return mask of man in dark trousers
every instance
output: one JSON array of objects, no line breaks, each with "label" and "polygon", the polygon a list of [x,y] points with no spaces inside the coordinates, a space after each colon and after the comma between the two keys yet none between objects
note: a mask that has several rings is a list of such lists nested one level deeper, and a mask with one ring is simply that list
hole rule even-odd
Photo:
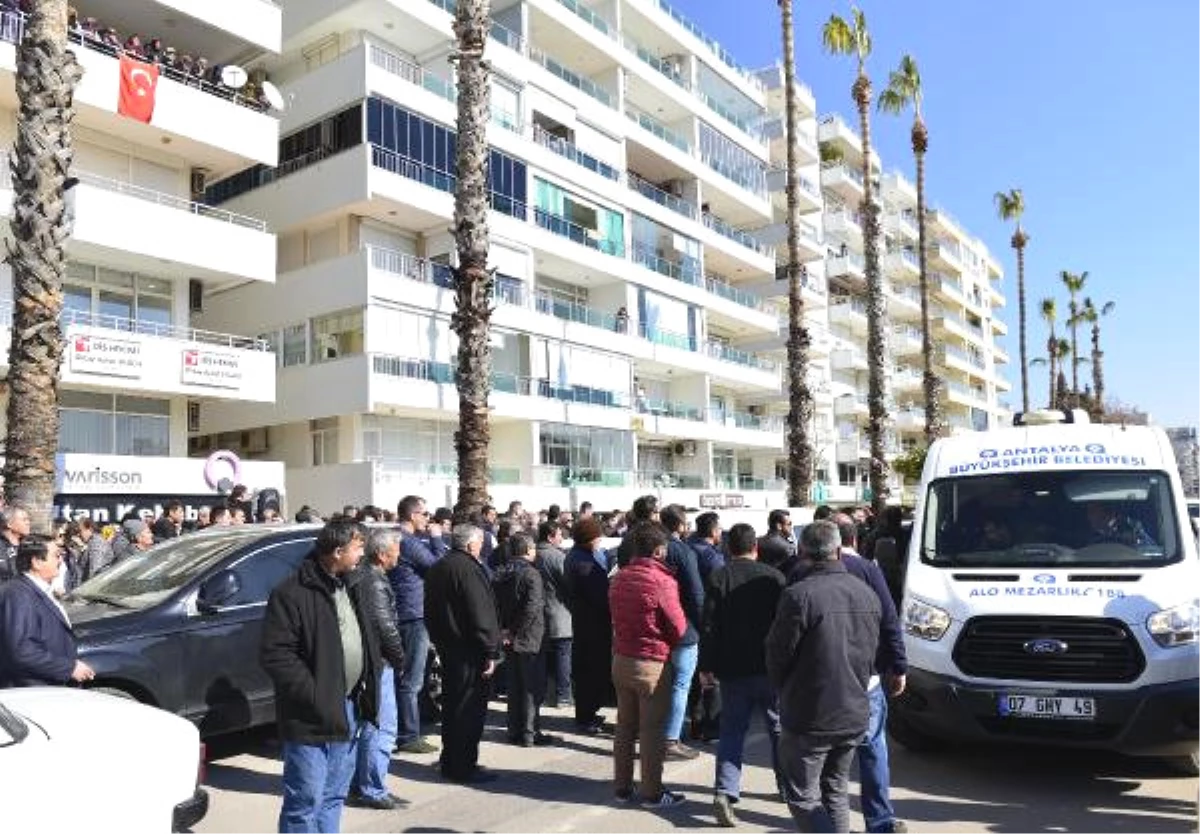
[{"label": "man in dark trousers", "polygon": [[758,545],[754,530],[749,524],[735,524],[724,538],[730,559],[710,575],[706,594],[700,648],[700,667],[702,682],[711,686],[716,678],[720,684],[723,698],[716,766],[714,812],[719,825],[734,828],[737,820],[732,807],[739,799],[745,737],[754,713],[761,712],[770,741],[773,766],[779,780],[777,751],[780,735],[780,725],[777,696],[767,677],[764,645],[785,585],[785,578],[777,569],[758,561]]},{"label": "man in dark trousers", "polygon": [[505,656],[508,667],[507,730],[509,742],[523,747],[542,746],[553,743],[553,737],[541,732],[539,712],[545,691],[545,669],[542,651],[546,619],[544,582],[542,575],[534,565],[538,555],[533,537],[519,531],[509,538],[510,561],[495,572],[492,580],[500,616],[500,622],[505,641]]},{"label": "man in dark trousers", "polygon": [[484,541],[484,530],[472,524],[458,524],[451,529],[451,551],[430,568],[425,577],[424,604],[426,627],[441,660],[443,672],[443,695],[441,772],[448,780],[463,783],[479,783],[489,781],[495,777],[478,765],[478,751],[486,716],[489,684],[500,656],[500,632],[493,592],[480,560]]},{"label": "man in dark trousers", "polygon": [[543,642],[547,677],[550,683],[546,691],[555,693],[549,699],[552,707],[573,705],[571,684],[572,620],[567,603],[569,597],[565,574],[566,557],[561,548],[564,536],[562,526],[553,520],[539,525],[536,566],[542,575],[545,599],[546,632]]},{"label": "man in dark trousers", "polygon": [[24,536],[17,548],[13,563],[17,576],[0,587],[0,688],[59,685],[93,680],[95,674],[89,665],[77,659],[76,641],[66,613],[53,594],[51,584],[59,573],[60,547],[47,536],[34,534]]},{"label": "man in dark trousers", "polygon": [[837,527],[826,520],[805,526],[801,538],[803,557],[815,563],[806,577],[785,589],[766,642],[766,666],[771,682],[780,694],[781,735],[778,752],[788,807],[800,831],[849,831],[848,773],[856,749],[868,728],[870,711],[867,690],[874,669],[882,614],[879,599],[868,585],[849,572],[840,560],[840,537]]},{"label": "man in dark trousers", "polygon": [[283,801],[279,819],[280,832],[336,832],[354,773],[360,722],[376,722],[381,661],[376,633],[368,621],[366,587],[355,569],[363,555],[364,537],[361,527],[351,519],[330,521],[318,534],[312,554],[272,592],[267,603],[259,660],[274,684],[277,722],[282,741]]}]

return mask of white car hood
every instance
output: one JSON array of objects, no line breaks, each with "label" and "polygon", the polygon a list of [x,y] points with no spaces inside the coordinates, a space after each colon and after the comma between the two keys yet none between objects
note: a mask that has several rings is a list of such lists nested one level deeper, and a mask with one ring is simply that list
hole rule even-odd
[{"label": "white car hood", "polygon": [[[947,610],[955,621],[961,622],[975,616],[997,615],[1081,616],[1114,618],[1131,625],[1142,624],[1151,614],[1195,598],[1197,581],[1181,582],[1179,572],[1158,570],[1118,570],[1073,569],[1069,571],[1039,569],[1007,570],[928,569],[920,571],[919,581],[910,582],[909,593]],[[1126,581],[1115,581],[1116,576],[1131,578]]]},{"label": "white car hood", "polygon": [[0,693],[0,700],[8,709],[42,728],[52,740],[69,738],[80,743],[91,741],[112,741],[115,727],[136,728],[137,735],[147,737],[175,737],[182,740],[195,737],[198,751],[198,735],[193,725],[172,713],[148,707],[133,700],[90,691],[83,691],[62,687],[10,689]]}]

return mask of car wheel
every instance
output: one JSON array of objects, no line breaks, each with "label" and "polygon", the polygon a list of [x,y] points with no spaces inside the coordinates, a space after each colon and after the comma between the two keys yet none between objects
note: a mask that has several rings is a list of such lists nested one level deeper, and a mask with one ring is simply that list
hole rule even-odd
[{"label": "car wheel", "polygon": [[1194,752],[1188,755],[1171,757],[1166,759],[1168,766],[1175,772],[1188,777],[1194,777],[1200,774],[1200,753]]},{"label": "car wheel", "polygon": [[943,740],[927,734],[916,729],[894,710],[888,717],[888,733],[893,739],[912,752],[934,752],[944,749],[946,744]]}]

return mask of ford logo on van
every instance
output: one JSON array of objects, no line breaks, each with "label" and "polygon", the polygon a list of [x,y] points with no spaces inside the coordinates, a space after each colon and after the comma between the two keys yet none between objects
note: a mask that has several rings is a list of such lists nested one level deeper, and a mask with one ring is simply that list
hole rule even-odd
[{"label": "ford logo on van", "polygon": [[1040,584],[1052,584],[1056,582],[1056,578],[1053,574],[1045,573],[1034,575],[1033,577],[1033,581]]},{"label": "ford logo on van", "polygon": [[1054,655],[1066,653],[1069,647],[1067,643],[1056,639],[1045,638],[1027,641],[1023,645],[1024,652],[1034,655]]}]

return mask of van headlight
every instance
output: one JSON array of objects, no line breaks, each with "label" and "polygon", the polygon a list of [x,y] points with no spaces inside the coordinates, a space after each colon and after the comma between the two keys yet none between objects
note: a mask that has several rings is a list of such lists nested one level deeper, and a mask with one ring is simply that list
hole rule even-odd
[{"label": "van headlight", "polygon": [[1173,647],[1196,643],[1198,632],[1200,632],[1200,600],[1193,600],[1184,604],[1157,612],[1149,617],[1146,622],[1147,628],[1151,636],[1161,647]]},{"label": "van headlight", "polygon": [[934,641],[940,640],[949,628],[951,621],[949,613],[942,609],[917,599],[910,599],[904,609],[904,628],[907,633],[925,640]]}]

